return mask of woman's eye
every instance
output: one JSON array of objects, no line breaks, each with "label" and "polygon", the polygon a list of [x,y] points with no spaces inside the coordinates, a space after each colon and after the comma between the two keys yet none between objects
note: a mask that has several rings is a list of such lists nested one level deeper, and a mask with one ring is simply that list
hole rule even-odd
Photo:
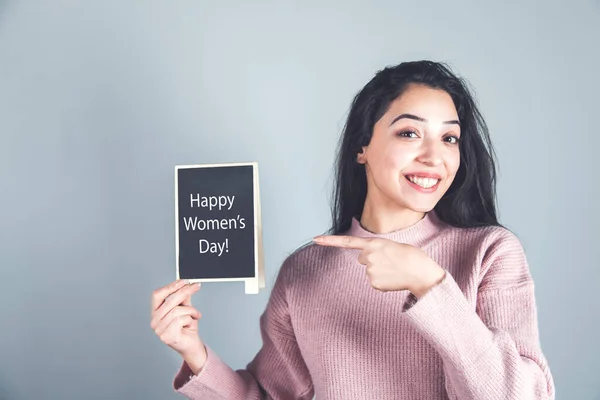
[{"label": "woman's eye", "polygon": [[397,134],[399,135],[397,136],[410,138],[414,138],[418,137],[417,133],[414,131],[403,131]]},{"label": "woman's eye", "polygon": [[459,142],[459,138],[455,136],[450,136],[445,138],[446,141],[452,144],[455,144]]}]

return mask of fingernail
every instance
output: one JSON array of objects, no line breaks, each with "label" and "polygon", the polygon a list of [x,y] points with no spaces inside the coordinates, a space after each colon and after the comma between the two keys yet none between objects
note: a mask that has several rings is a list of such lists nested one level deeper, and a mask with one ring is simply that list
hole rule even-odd
[{"label": "fingernail", "polygon": [[317,237],[313,238],[313,241],[318,243],[321,242],[322,242],[322,238],[320,237]]}]

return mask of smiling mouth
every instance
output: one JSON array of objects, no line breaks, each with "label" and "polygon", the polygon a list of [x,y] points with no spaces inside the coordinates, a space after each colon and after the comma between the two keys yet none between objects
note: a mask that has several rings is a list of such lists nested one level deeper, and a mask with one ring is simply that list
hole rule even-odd
[{"label": "smiling mouth", "polygon": [[405,178],[412,183],[424,189],[431,189],[437,186],[441,179],[432,178],[428,177],[424,177],[413,175],[405,175]]}]

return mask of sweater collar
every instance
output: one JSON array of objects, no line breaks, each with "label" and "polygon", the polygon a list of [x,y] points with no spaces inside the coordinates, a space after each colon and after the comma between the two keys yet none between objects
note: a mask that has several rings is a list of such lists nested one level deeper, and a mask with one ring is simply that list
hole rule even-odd
[{"label": "sweater collar", "polygon": [[423,218],[414,224],[405,228],[386,233],[374,233],[363,227],[357,218],[353,218],[351,226],[347,234],[352,236],[363,237],[374,237],[383,238],[419,247],[423,246],[426,243],[443,227],[443,223],[433,210],[425,214]]}]

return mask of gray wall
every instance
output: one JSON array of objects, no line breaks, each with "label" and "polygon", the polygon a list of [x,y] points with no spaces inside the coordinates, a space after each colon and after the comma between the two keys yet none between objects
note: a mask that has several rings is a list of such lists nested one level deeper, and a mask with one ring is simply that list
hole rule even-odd
[{"label": "gray wall", "polygon": [[[285,255],[328,225],[328,196],[334,147],[352,96],[381,66],[424,57],[449,62],[474,84],[500,156],[499,194],[502,220],[522,238],[536,280],[542,342],[557,382],[559,399],[600,399],[600,348],[597,341],[600,319],[599,217],[594,206],[600,203],[598,189],[600,30],[599,1],[543,2],[526,1],[477,3],[436,1],[422,6],[414,2],[277,2],[129,1],[0,1],[0,399],[172,399],[171,379],[180,362],[176,354],[161,344],[149,327],[149,298],[153,289],[174,279],[173,165],[187,163],[256,161],[260,163],[268,289]],[[242,283],[204,285],[194,302],[202,310],[201,336],[234,368],[243,367],[260,347],[258,320],[269,294],[245,295]]]}]

